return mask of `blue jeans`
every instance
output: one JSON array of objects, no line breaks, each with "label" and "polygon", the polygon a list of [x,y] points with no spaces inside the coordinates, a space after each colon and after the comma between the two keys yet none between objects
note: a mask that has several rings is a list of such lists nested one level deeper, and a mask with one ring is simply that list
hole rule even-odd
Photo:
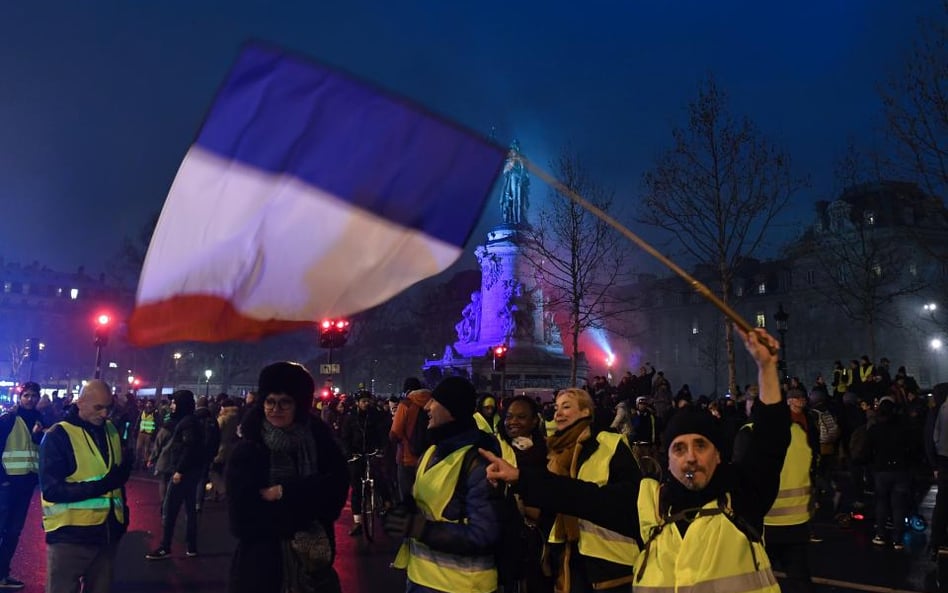
[{"label": "blue jeans", "polygon": [[7,482],[0,484],[0,578],[6,578],[10,572],[10,564],[16,550],[37,482],[35,474],[26,476],[10,477]]}]

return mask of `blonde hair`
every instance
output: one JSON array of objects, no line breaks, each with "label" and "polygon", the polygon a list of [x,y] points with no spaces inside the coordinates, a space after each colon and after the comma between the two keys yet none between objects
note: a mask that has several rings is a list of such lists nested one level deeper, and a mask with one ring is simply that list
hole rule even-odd
[{"label": "blonde hair", "polygon": [[580,388],[573,387],[569,388],[566,388],[557,393],[554,401],[558,400],[561,396],[570,396],[576,399],[579,410],[589,410],[590,414],[590,419],[594,419],[595,406],[592,398],[588,392]]}]

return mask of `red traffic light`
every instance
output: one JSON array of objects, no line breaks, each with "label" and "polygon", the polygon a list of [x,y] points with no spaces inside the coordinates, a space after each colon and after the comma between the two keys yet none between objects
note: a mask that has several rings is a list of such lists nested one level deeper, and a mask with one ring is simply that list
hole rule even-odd
[{"label": "red traffic light", "polygon": [[319,342],[321,347],[326,348],[337,348],[345,345],[348,337],[350,322],[345,319],[326,319],[320,322],[320,329]]},{"label": "red traffic light", "polygon": [[494,350],[494,355],[497,357],[501,357],[505,355],[507,350],[507,347],[503,345],[499,345],[501,346],[496,346]]},{"label": "red traffic light", "polygon": [[329,399],[331,395],[331,391],[327,388],[323,388],[321,391],[320,396],[323,399]]},{"label": "red traffic light", "polygon": [[111,323],[111,318],[108,314],[102,313],[96,317],[96,324],[99,326],[107,326]]}]

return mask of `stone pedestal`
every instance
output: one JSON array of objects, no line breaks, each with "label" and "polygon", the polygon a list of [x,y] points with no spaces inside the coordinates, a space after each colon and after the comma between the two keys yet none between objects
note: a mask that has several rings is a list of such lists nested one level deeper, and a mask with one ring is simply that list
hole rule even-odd
[{"label": "stone pedestal", "polygon": [[[424,370],[431,384],[443,376],[460,375],[470,377],[480,390],[500,391],[501,375],[508,392],[521,388],[561,388],[569,385],[570,359],[564,354],[559,328],[552,312],[545,311],[543,294],[534,267],[523,254],[525,238],[523,225],[501,224],[488,233],[487,242],[475,250],[482,272],[481,289],[471,295],[471,301],[462,312],[462,319],[456,326],[458,341],[446,347],[442,359],[425,361]],[[501,373],[493,369],[492,348],[502,344],[508,345],[506,371]],[[585,377],[589,367],[581,356],[578,378]]]}]

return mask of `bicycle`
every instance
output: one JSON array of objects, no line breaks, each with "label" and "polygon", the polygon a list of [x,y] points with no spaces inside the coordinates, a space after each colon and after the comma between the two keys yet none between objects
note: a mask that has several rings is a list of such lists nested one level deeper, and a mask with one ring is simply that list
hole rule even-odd
[{"label": "bicycle", "polygon": [[362,499],[363,533],[367,541],[373,542],[377,512],[381,507],[379,495],[375,487],[375,482],[371,472],[372,458],[382,458],[383,452],[379,450],[374,450],[364,454],[353,454],[352,458],[347,461],[351,463],[355,463],[366,457],[360,484]]},{"label": "bicycle", "polygon": [[635,441],[631,443],[631,448],[635,459],[639,466],[643,476],[650,477],[654,477],[660,480],[662,475],[662,464],[658,457],[657,447],[651,443],[644,441]]}]

